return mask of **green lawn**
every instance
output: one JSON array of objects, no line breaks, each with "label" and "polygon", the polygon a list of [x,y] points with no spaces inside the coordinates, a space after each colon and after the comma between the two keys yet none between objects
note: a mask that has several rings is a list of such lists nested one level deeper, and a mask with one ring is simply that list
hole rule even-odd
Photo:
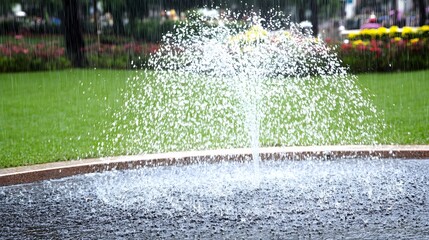
[{"label": "green lawn", "polygon": [[98,122],[102,120],[109,121],[110,111],[118,109],[123,103],[120,96],[120,89],[124,87],[127,78],[133,74],[129,71],[72,70],[55,72],[20,73],[10,74],[0,74],[0,167],[7,167],[70,159],[83,158],[94,156],[95,139],[99,137],[102,131]]},{"label": "green lawn", "polygon": [[[114,121],[113,114],[119,111],[124,105],[124,99],[121,90],[126,88],[126,79],[136,75],[134,71],[96,70],[67,70],[54,72],[20,73],[0,74],[0,168],[71,159],[94,157],[109,154],[126,154],[125,150],[98,152],[97,145],[99,139],[105,138],[104,129]],[[388,129],[382,133],[386,144],[429,144],[429,70],[419,72],[384,74],[368,74],[360,75],[358,81],[374,95],[373,100],[378,109],[383,110]],[[146,78],[149,82],[154,79]]]},{"label": "green lawn", "polygon": [[365,74],[359,75],[359,80],[363,86],[369,89],[371,93],[375,95],[373,101],[378,108],[383,110],[385,115],[385,120],[388,127],[386,134],[387,143],[408,144],[429,144],[429,70],[424,71],[408,72],[401,73],[385,74],[378,73],[376,74]]}]

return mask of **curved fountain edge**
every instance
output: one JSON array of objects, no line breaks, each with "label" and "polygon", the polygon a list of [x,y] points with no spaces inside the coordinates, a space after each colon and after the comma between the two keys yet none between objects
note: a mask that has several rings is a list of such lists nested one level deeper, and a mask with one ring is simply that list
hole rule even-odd
[{"label": "curved fountain edge", "polygon": [[[164,153],[127,156],[108,157],[92,159],[75,160],[34,165],[19,167],[0,169],[0,186],[4,186],[11,185],[34,182],[43,180],[61,178],[73,175],[114,170],[133,169],[135,168],[174,165],[183,165],[201,162],[210,163],[222,161],[250,161],[253,151],[249,148],[242,148],[240,149],[228,149]],[[408,159],[429,159],[429,145],[378,145],[374,146],[360,145],[342,145],[338,146],[311,146],[289,147],[272,147],[260,148],[260,152],[261,160],[271,159],[280,160],[300,160],[312,158],[322,159],[339,158],[385,158]]]}]

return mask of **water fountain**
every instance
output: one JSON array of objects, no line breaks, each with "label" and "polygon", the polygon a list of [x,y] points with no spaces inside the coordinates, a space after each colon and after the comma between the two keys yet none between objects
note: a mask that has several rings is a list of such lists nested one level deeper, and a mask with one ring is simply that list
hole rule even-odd
[{"label": "water fountain", "polygon": [[166,35],[160,50],[151,58],[149,65],[150,71],[140,71],[137,76],[129,80],[130,89],[125,92],[127,101],[122,111],[116,114],[117,121],[107,134],[106,140],[100,138],[100,151],[104,151],[110,142],[108,149],[127,147],[122,152],[146,153],[245,147],[257,149],[259,144],[266,146],[288,146],[346,144],[375,144],[384,126],[382,114],[377,111],[369,99],[369,94],[359,87],[355,77],[347,73],[346,68],[342,67],[333,50],[322,41],[302,31],[296,24],[273,20],[268,22],[251,13],[248,22],[231,18],[234,13],[228,13],[215,21],[203,18],[188,22],[176,28],[175,33]]},{"label": "water fountain", "polygon": [[340,144],[375,144],[379,138],[378,133],[383,127],[382,114],[378,113],[356,81],[340,64],[332,50],[319,39],[315,39],[290,22],[286,27],[279,21],[266,21],[251,13],[247,22],[240,21],[230,12],[214,22],[210,18],[192,21],[176,28],[176,32],[166,35],[161,49],[151,58],[149,65],[154,71],[138,71],[123,94],[127,100],[122,112],[115,113],[117,121],[106,130],[106,139],[100,139],[99,151],[115,147],[131,153],[150,153],[187,150],[227,149],[242,147],[250,148],[246,155],[253,157],[232,162],[224,161],[186,165],[179,161],[173,166],[144,167],[140,169],[80,175],[68,178],[0,188],[0,213],[3,224],[0,237],[103,238],[278,238],[384,238],[395,237],[420,239],[429,237],[429,160],[410,160],[350,159],[346,157],[328,159],[325,153],[322,158],[299,161],[260,161],[267,149],[259,146],[284,146]]}]

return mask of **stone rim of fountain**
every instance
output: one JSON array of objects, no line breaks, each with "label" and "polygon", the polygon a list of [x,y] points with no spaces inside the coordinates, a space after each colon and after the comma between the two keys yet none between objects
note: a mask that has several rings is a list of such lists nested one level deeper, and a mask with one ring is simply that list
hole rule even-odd
[{"label": "stone rim of fountain", "polygon": [[[35,182],[50,179],[55,179],[82,174],[115,170],[135,169],[145,167],[151,167],[177,165],[184,165],[200,163],[213,163],[225,161],[234,161],[243,162],[252,160],[252,149],[248,148],[241,148],[239,149],[226,149],[162,153],[98,158],[57,162],[18,167],[0,169],[0,186],[4,186]],[[294,160],[317,159],[325,160],[343,158],[414,159],[429,159],[429,145],[377,145],[373,146],[363,145],[347,145],[343,146],[310,146],[288,147],[268,147],[260,149],[260,157],[262,161],[267,160]]]}]

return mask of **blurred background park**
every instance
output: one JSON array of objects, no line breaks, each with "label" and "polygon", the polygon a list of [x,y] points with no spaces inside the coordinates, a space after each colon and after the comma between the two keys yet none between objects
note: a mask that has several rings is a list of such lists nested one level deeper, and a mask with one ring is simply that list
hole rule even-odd
[{"label": "blurred background park", "polygon": [[[174,25],[191,18],[193,13],[206,16],[215,20],[221,14],[225,14],[250,11],[258,12],[261,16],[268,19],[272,17],[272,9],[283,12],[291,22],[299,23],[305,28],[311,28],[314,35],[337,47],[340,57],[352,72],[385,71],[424,69],[428,67],[429,37],[428,17],[429,9],[427,0],[315,0],[308,1],[296,0],[234,0],[230,1],[218,0],[160,0],[31,0],[2,0],[0,4],[0,72],[8,72],[63,69],[73,67],[87,67],[128,69],[132,67],[131,61],[138,66],[146,61],[150,53],[157,50],[163,34],[173,30]],[[246,21],[244,13],[241,18]]]}]

